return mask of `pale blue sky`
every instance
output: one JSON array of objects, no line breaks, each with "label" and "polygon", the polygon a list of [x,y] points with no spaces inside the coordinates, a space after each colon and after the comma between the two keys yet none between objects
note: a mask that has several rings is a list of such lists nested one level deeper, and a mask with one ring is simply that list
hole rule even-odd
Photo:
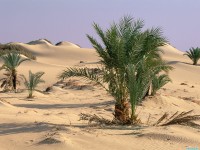
[{"label": "pale blue sky", "polygon": [[193,46],[195,47],[200,46],[200,28],[200,0],[0,0],[0,43],[15,42],[27,42],[41,38],[46,38],[55,43],[61,41],[70,41],[80,45],[83,47],[91,47],[91,45],[86,37],[86,34],[95,35],[92,27],[92,23],[95,22],[104,28],[108,27],[113,21],[117,21],[127,13],[137,19],[139,18],[144,20],[147,27],[162,27],[164,34],[169,40],[172,45],[179,49],[184,51]]}]

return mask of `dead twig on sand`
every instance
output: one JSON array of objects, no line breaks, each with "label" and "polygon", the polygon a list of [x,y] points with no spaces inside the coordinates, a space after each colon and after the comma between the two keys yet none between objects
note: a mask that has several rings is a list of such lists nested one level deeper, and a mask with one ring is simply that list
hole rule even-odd
[{"label": "dead twig on sand", "polygon": [[149,121],[150,121],[151,114],[149,112],[149,116],[146,124],[149,125]]},{"label": "dead twig on sand", "polygon": [[159,125],[163,120],[167,118],[168,114],[166,112],[162,117],[161,116],[159,120],[158,118],[158,121],[153,125],[155,126]]}]

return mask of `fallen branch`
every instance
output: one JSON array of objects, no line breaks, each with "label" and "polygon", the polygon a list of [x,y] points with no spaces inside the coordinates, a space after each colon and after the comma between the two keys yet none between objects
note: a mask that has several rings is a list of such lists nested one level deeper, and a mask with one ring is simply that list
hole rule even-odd
[{"label": "fallen branch", "polygon": [[199,120],[200,120],[200,115],[188,115],[190,114],[194,111],[193,110],[189,110],[191,111],[183,112],[179,113],[178,111],[172,115],[168,118],[169,114],[167,113],[166,113],[158,119],[158,121],[153,125],[156,126],[164,126],[177,124],[181,125],[185,125],[195,127],[193,126],[200,128],[200,125],[193,122]]}]

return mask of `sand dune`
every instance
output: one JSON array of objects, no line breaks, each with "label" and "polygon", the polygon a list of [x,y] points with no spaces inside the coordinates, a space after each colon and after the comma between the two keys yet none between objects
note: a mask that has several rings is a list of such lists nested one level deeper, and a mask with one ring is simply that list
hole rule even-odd
[{"label": "sand dune", "polygon": [[[46,83],[38,87],[44,91],[47,87],[52,86],[51,92],[45,93],[35,92],[35,98],[27,100],[27,91],[19,93],[0,93],[0,150],[17,150],[15,149],[25,150],[29,149],[32,150],[45,149],[52,150],[81,149],[85,150],[92,149],[116,149],[139,150],[146,149],[151,150],[155,149],[168,150],[186,149],[187,146],[195,147],[200,145],[200,140],[199,129],[184,126],[150,127],[143,126],[141,127],[127,127],[120,126],[110,127],[88,126],[87,121],[80,121],[79,118],[80,113],[96,114],[112,120],[114,107],[114,100],[106,91],[90,82],[84,81],[78,78],[68,80],[64,83],[57,83],[57,75],[66,67],[82,66],[93,67],[97,66],[98,58],[94,49],[82,48],[70,42],[62,42],[56,46],[45,40],[38,40],[27,44],[21,43],[14,43],[21,45],[37,57],[36,61],[31,60],[21,65],[18,69],[18,74],[28,75],[28,70],[45,72],[44,78]],[[164,51],[163,58],[175,68],[170,74],[173,82],[168,84],[160,90],[156,97],[147,99],[137,108],[137,113],[143,122],[146,123],[150,113],[150,124],[152,124],[162,115],[166,112],[172,114],[178,111],[185,111],[194,110],[194,114],[200,114],[200,66],[192,66],[190,60],[180,51],[169,45],[160,48]]]},{"label": "sand dune", "polygon": [[76,45],[69,42],[63,42],[59,45],[57,46],[50,44],[47,42],[43,40],[40,40],[35,42],[33,43],[35,44],[14,43],[20,45],[26,49],[34,54],[37,58],[37,62],[52,65],[71,66],[76,65],[80,63],[80,61],[87,62],[96,62],[98,59],[96,54],[94,50],[92,49],[85,48],[81,48]]},{"label": "sand dune", "polygon": [[183,57],[184,52],[183,52],[168,44],[167,44],[164,46],[160,47],[160,48],[163,52],[163,58],[167,61],[171,62],[172,61],[179,61],[183,60],[184,61],[186,60],[185,57]]}]

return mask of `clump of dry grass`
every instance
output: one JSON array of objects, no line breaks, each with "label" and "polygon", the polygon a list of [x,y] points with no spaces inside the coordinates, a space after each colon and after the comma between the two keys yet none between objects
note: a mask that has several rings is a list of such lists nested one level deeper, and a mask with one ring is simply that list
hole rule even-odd
[{"label": "clump of dry grass", "polygon": [[37,143],[40,144],[54,144],[61,143],[61,141],[56,139],[52,137],[47,137],[49,138],[46,138],[43,140]]},{"label": "clump of dry grass", "polygon": [[137,118],[134,121],[134,122],[130,120],[128,123],[124,123],[119,121],[120,120],[114,119],[112,120],[106,119],[100,116],[98,116],[95,114],[92,115],[90,114],[81,113],[80,116],[80,120],[87,120],[89,125],[109,125],[107,126],[114,125],[136,125],[141,124],[141,120]]},{"label": "clump of dry grass", "polygon": [[94,114],[95,115],[81,113],[80,116],[80,120],[87,120],[89,125],[92,125],[94,123],[98,125],[113,125],[117,123],[113,121],[112,121],[96,115]]},{"label": "clump of dry grass", "polygon": [[76,81],[78,80],[70,80],[66,82],[65,82],[63,86],[62,87],[62,88],[66,88],[78,90],[93,90],[94,89],[93,86],[85,84],[81,84],[78,82]]}]

